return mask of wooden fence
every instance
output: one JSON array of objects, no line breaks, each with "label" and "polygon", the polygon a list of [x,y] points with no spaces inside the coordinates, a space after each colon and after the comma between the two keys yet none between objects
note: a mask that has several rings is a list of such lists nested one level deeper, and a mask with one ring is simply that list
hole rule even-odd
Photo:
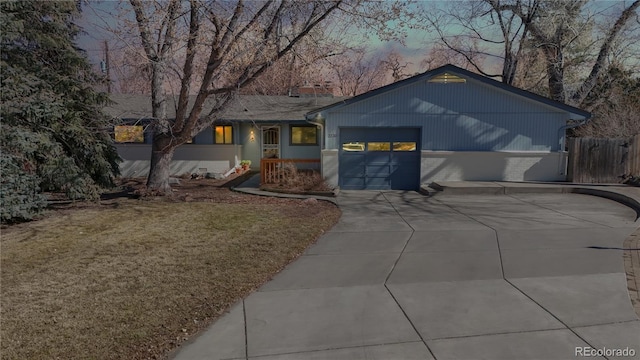
[{"label": "wooden fence", "polygon": [[620,139],[578,138],[573,138],[569,139],[568,147],[569,151],[568,168],[568,181],[580,183],[619,183],[626,179],[629,175],[640,176],[640,135],[637,135],[633,138],[628,140]]},{"label": "wooden fence", "polygon": [[633,139],[630,147],[629,154],[629,174],[640,178],[640,135],[636,135]]},{"label": "wooden fence", "polygon": [[320,170],[320,159],[261,159],[260,165],[261,179],[261,184],[277,184],[286,176],[288,171],[309,170]]}]

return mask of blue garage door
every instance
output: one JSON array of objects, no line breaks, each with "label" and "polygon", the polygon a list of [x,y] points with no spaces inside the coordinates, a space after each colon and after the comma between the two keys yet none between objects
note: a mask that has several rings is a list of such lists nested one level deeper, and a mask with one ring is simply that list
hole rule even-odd
[{"label": "blue garage door", "polygon": [[394,189],[399,190],[418,190],[420,173],[420,129],[412,128],[340,128],[339,179],[339,184],[342,189],[349,190],[369,189],[380,190]]}]

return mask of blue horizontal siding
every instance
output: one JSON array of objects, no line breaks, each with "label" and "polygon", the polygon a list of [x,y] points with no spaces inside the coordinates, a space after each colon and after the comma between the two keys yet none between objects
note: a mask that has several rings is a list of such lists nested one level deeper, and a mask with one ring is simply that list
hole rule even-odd
[{"label": "blue horizontal siding", "polygon": [[327,119],[327,133],[331,134],[327,141],[327,149],[338,149],[339,127],[418,127],[422,129],[422,150],[447,151],[556,151],[559,146],[559,131],[565,120],[560,114],[554,116],[534,114],[474,114],[452,115],[407,115],[400,117],[393,117],[382,114],[370,115],[336,114]]},{"label": "blue horizontal siding", "polygon": [[422,149],[440,151],[558,151],[561,138],[560,129],[568,118],[567,114],[555,108],[473,81],[467,83],[437,84],[422,82],[388,92],[381,95],[339,108],[326,115],[327,149],[338,149],[339,127],[422,127]]},{"label": "blue horizontal siding", "polygon": [[546,105],[485,84],[470,80],[465,83],[455,83],[443,84],[421,81],[401,88],[388,91],[377,96],[342,107],[338,111],[342,113],[375,113],[379,112],[390,113],[426,113],[435,114],[478,113],[486,112],[491,113],[554,112],[561,112],[561,110]]}]

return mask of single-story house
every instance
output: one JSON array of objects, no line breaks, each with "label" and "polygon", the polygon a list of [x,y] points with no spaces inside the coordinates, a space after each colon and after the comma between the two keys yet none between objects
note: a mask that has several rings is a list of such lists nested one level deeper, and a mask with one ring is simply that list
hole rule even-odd
[{"label": "single-story house", "polygon": [[[171,174],[176,175],[187,173],[223,173],[235,166],[236,159],[252,161],[252,169],[259,169],[261,158],[277,158],[320,159],[320,132],[317,126],[305,120],[304,114],[314,109],[334,103],[341,98],[334,97],[325,87],[310,86],[297,89],[292,96],[239,95],[235,101],[226,111],[220,120],[194,137],[190,142],[181,146],[176,149],[171,166]],[[115,127],[114,132],[117,151],[123,161],[120,166],[122,177],[144,177],[148,175],[151,153],[151,131],[149,127],[151,114],[151,99],[149,95],[132,95],[114,94],[110,96],[113,103],[105,110],[109,115],[120,120],[123,124]],[[167,111],[170,118],[176,115],[173,99],[169,99]],[[209,110],[211,103],[206,103],[203,115]]]},{"label": "single-story house", "polygon": [[565,143],[566,129],[586,122],[591,117],[588,112],[491,79],[452,65],[447,65],[323,108],[317,109],[306,114],[307,119],[314,119],[323,125],[325,142],[321,155],[323,175],[326,181],[343,189],[418,189],[419,185],[439,181],[558,181],[566,179],[566,160]]},{"label": "single-story house", "polygon": [[[447,65],[348,99],[338,99],[327,96],[299,97],[241,96],[218,124],[194,138],[192,143],[183,145],[176,151],[174,173],[193,172],[199,168],[215,169],[216,161],[226,161],[220,167],[228,167],[235,156],[251,160],[257,169],[260,158],[321,159],[321,173],[329,184],[345,189],[418,189],[420,184],[436,181],[488,180],[499,181],[560,181],[566,179],[566,163],[565,138],[567,129],[585,123],[591,117],[588,112],[485,77],[452,65]],[[148,171],[150,152],[148,139],[139,137],[145,144],[119,144],[118,151],[125,160],[123,175],[142,174]],[[123,104],[139,110],[139,119],[151,113],[148,96],[144,102],[146,109],[139,108],[142,100],[127,96],[110,111],[112,115],[135,120],[136,115]]]}]

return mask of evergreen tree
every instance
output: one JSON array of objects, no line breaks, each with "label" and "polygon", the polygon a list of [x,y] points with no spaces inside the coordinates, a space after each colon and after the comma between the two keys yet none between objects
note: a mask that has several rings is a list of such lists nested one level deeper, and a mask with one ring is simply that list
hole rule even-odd
[{"label": "evergreen tree", "polygon": [[0,1],[0,73],[2,106],[0,112],[0,151],[1,179],[0,194],[1,218],[3,222],[29,219],[46,205],[41,191],[64,191],[70,199],[96,199],[102,187],[112,186],[114,178],[118,173],[118,157],[109,134],[110,120],[102,111],[109,97],[94,90],[99,78],[92,70],[86,56],[73,42],[80,29],[73,23],[79,14],[78,2],[70,1]]}]

